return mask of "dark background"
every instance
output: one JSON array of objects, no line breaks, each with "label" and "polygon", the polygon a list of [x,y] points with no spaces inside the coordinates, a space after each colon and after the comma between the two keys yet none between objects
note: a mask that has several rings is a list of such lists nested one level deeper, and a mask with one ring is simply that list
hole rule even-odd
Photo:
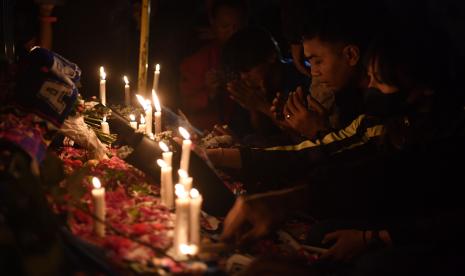
[{"label": "dark background", "polygon": [[[83,72],[81,93],[85,97],[98,96],[98,67],[104,65],[107,72],[107,98],[110,104],[122,102],[124,91],[122,77],[125,73],[129,77],[132,89],[137,89],[138,52],[139,48],[139,30],[138,25],[140,0],[35,0],[58,2],[52,14],[59,19],[54,25],[53,50],[79,65]],[[178,68],[181,60],[206,42],[198,37],[197,28],[209,26],[205,0],[152,0],[148,85],[152,83],[154,63],[160,63],[162,67],[159,94],[164,104],[174,108],[178,107]],[[451,0],[431,0],[415,1],[385,0],[378,2],[394,12],[406,14],[414,20],[419,17],[427,17],[445,27],[451,36],[459,58],[465,57],[465,1]],[[2,47],[10,40],[14,40],[16,55],[21,55],[21,44],[37,31],[37,7],[34,0],[2,0]],[[249,23],[262,26],[270,30],[280,45],[284,56],[289,56],[288,43],[283,32],[283,10],[300,0],[249,0]],[[440,58],[442,53],[432,53],[427,58]],[[2,48],[1,58],[5,60],[6,54]],[[292,17],[284,20],[292,20]]]}]

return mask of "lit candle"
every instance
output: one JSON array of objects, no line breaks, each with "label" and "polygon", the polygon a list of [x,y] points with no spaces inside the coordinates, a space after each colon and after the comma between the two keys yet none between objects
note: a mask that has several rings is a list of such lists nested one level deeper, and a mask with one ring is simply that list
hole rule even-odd
[{"label": "lit candle", "polygon": [[101,128],[102,132],[106,134],[110,134],[110,131],[109,124],[106,120],[106,115],[105,117],[104,115],[103,120],[101,123]]},{"label": "lit candle", "polygon": [[179,246],[179,250],[182,255],[186,255],[191,256],[196,255],[198,251],[198,246],[193,244],[182,244]]},{"label": "lit candle", "polygon": [[146,124],[145,129],[145,133],[150,136],[150,135],[152,132],[152,111],[151,104],[150,100],[147,100],[142,97],[143,96],[137,95],[136,96],[138,100],[142,106],[144,110],[145,114],[145,118]]},{"label": "lit candle", "polygon": [[181,184],[176,184],[175,188],[175,192],[177,197],[176,200],[176,217],[175,222],[174,241],[174,245],[175,251],[177,255],[183,255],[183,252],[181,252],[181,244],[188,244],[188,237],[189,233],[188,229],[189,223],[189,214],[190,202],[188,193]]},{"label": "lit candle", "polygon": [[182,145],[182,152],[180,164],[180,169],[184,170],[184,171],[188,172],[189,165],[190,153],[192,142],[189,138],[190,138],[190,134],[187,131],[187,130],[182,127],[179,127],[179,131],[181,135],[184,139]]},{"label": "lit candle", "polygon": [[156,93],[156,90],[152,90],[152,95],[153,101],[155,108],[155,134],[157,134],[161,133],[162,129],[161,116],[161,106],[158,97]]},{"label": "lit candle", "polygon": [[154,74],[153,85],[152,89],[156,91],[158,91],[158,87],[160,72],[160,65],[158,64],[156,64]]},{"label": "lit candle", "polygon": [[195,245],[198,247],[200,244],[200,214],[202,202],[203,201],[202,197],[196,188],[190,190],[190,195],[191,199],[190,200],[190,237],[189,241],[191,245]]},{"label": "lit candle", "polygon": [[171,167],[172,165],[172,158],[173,154],[170,150],[169,152],[169,147],[162,141],[160,141],[159,144],[159,146],[162,150],[163,151],[162,156],[164,161]]},{"label": "lit candle", "polygon": [[105,105],[106,105],[106,74],[102,65],[100,68],[100,99],[102,104]]},{"label": "lit candle", "polygon": [[135,116],[134,114],[130,114],[130,125],[133,129],[137,129],[137,122],[135,120]]},{"label": "lit candle", "polygon": [[145,119],[143,115],[141,114],[140,122],[138,131],[144,133],[146,132],[146,128]]},{"label": "lit candle", "polygon": [[183,185],[185,190],[188,191],[189,191],[192,187],[193,178],[188,176],[188,174],[185,170],[179,169],[178,171],[179,179],[179,183]]},{"label": "lit candle", "polygon": [[105,190],[103,186],[102,188],[100,181],[97,177],[93,177],[92,182],[94,187],[91,192],[92,193],[92,197],[94,208],[94,215],[101,221],[95,221],[94,224],[94,230],[96,234],[100,237],[104,237],[105,233],[105,226],[103,222],[105,221]]},{"label": "lit candle", "polygon": [[172,167],[167,164],[164,160],[158,158],[157,162],[161,169],[161,192],[160,190],[161,198],[161,203],[168,207],[171,210],[174,206],[174,195],[173,191],[172,172]]},{"label": "lit candle", "polygon": [[129,82],[127,76],[123,76],[123,79],[125,84],[124,88],[125,104],[126,106],[130,106],[130,89]]},{"label": "lit candle", "polygon": [[146,108],[145,112],[146,114],[146,132],[149,137],[153,135],[152,131],[153,125],[153,118],[151,102],[150,100],[146,99]]}]

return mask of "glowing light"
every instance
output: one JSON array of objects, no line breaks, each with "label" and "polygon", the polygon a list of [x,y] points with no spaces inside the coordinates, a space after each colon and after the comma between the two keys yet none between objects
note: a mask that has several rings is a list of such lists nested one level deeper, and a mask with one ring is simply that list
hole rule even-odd
[{"label": "glowing light", "polygon": [[161,106],[157,95],[154,89],[152,89],[152,95],[153,101],[155,108],[156,111],[159,112],[161,111]]},{"label": "glowing light", "polygon": [[125,83],[125,85],[129,85],[129,81],[127,77],[128,76],[123,76],[123,80]]},{"label": "glowing light", "polygon": [[162,141],[159,142],[159,147],[161,148],[163,152],[167,152],[169,151],[169,147]]},{"label": "glowing light", "polygon": [[92,179],[92,183],[95,189],[99,189],[101,188],[101,184],[100,180],[96,177],[93,177]]},{"label": "glowing light", "polygon": [[135,121],[135,115],[134,114],[130,114],[130,116],[129,116],[131,121]]},{"label": "glowing light", "polygon": [[188,140],[190,138],[190,134],[189,133],[185,128],[181,127],[178,128],[181,135],[185,140]]},{"label": "glowing light", "polygon": [[161,159],[157,159],[157,163],[159,167],[160,166],[162,168],[167,167],[168,165],[165,161]]},{"label": "glowing light", "polygon": [[106,78],[106,74],[103,66],[100,66],[100,70],[99,68],[101,80],[105,80]]}]

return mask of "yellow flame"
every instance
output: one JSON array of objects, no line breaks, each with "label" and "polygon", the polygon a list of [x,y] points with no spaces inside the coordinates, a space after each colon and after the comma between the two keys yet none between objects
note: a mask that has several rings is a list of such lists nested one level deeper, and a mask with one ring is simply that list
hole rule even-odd
[{"label": "yellow flame", "polygon": [[92,179],[92,183],[95,189],[99,189],[101,188],[101,184],[100,180],[96,177],[93,177]]},{"label": "yellow flame", "polygon": [[196,189],[194,188],[190,190],[190,194],[191,198],[198,198],[200,195],[199,191]]},{"label": "yellow flame", "polygon": [[103,66],[100,66],[100,74],[101,80],[105,80],[106,78],[106,74]]},{"label": "yellow flame", "polygon": [[103,122],[106,122],[106,116],[103,116]]},{"label": "yellow flame", "polygon": [[135,121],[135,115],[134,114],[130,114],[130,116],[129,116],[131,121]]},{"label": "yellow flame", "polygon": [[169,151],[169,147],[162,141],[159,142],[159,147],[163,150],[161,151],[167,152]]},{"label": "yellow flame", "polygon": [[129,85],[129,81],[127,77],[128,76],[123,76],[123,80],[125,83],[125,85]]},{"label": "yellow flame", "polygon": [[155,69],[156,72],[159,72],[160,70],[160,64],[156,64]]},{"label": "yellow flame", "polygon": [[181,254],[188,255],[195,255],[197,253],[198,249],[199,248],[195,245],[181,244],[179,245],[179,249],[181,253]]},{"label": "yellow flame", "polygon": [[155,108],[157,112],[160,112],[161,110],[161,106],[157,95],[154,89],[152,89],[152,96]]},{"label": "yellow flame", "polygon": [[157,159],[157,163],[159,167],[160,166],[162,168],[167,167],[168,165],[165,161],[161,159]]},{"label": "yellow flame", "polygon": [[181,127],[178,128],[181,135],[185,140],[188,140],[190,138],[190,134],[189,133],[185,128]]},{"label": "yellow flame", "polygon": [[137,94],[136,93],[136,97],[139,102],[142,106],[144,110],[147,110],[146,101],[143,97]]},{"label": "yellow flame", "polygon": [[179,174],[180,178],[188,178],[189,176],[187,172],[185,170],[179,169],[178,172],[178,176]]}]

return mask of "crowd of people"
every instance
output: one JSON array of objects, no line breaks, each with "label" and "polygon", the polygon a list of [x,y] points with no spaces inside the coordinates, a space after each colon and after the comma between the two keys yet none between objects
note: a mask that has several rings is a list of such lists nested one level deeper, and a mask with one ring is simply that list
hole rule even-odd
[{"label": "crowd of people", "polygon": [[[244,273],[248,275],[282,275],[291,273],[306,275],[463,275],[465,271],[465,204],[461,197],[461,184],[465,182],[463,167],[465,155],[465,99],[461,79],[463,55],[446,24],[419,9],[418,16],[413,16],[389,1],[290,1],[282,5],[291,57],[285,57],[270,31],[249,23],[248,1],[208,1],[211,42],[184,59],[179,65],[182,106],[194,124],[206,130],[225,123],[240,147],[207,149],[207,155],[216,167],[239,172],[248,194],[240,196],[224,220],[222,238],[225,242],[247,245],[267,235],[297,213],[304,213],[316,219],[307,236],[306,244],[327,249],[311,264],[276,258],[258,258]],[[30,183],[40,183],[38,169],[45,158],[49,141],[61,126],[74,105],[81,71],[77,66],[51,51],[30,47],[20,67],[10,104],[2,107],[0,127],[1,161],[0,165],[1,181],[0,188],[1,268],[20,268],[25,275],[33,274],[32,263],[54,259],[65,247],[54,222],[42,208],[44,200]],[[35,209],[33,226],[18,220],[15,215]],[[62,264],[49,263],[44,272],[50,275],[67,271]],[[278,266],[274,271],[267,268],[266,261]]]}]

